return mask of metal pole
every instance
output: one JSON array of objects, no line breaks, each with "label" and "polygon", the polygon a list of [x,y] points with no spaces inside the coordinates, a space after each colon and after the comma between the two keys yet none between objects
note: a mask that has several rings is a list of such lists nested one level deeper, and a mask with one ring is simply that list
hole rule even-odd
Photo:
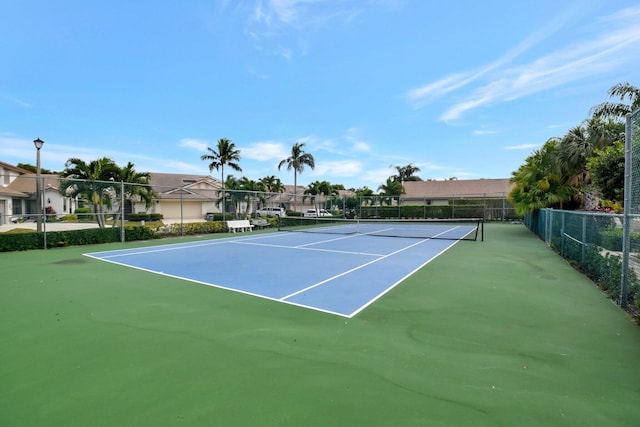
[{"label": "metal pole", "polygon": [[37,150],[37,155],[36,178],[36,194],[37,204],[36,208],[37,218],[36,217],[37,225],[37,231],[38,233],[42,232],[42,203],[41,186],[40,177],[41,173],[40,158],[40,147],[36,146]]},{"label": "metal pole", "polygon": [[42,189],[42,196],[41,201],[42,211],[39,213],[41,214],[40,218],[42,218],[43,232],[43,238],[44,248],[42,249],[46,250],[47,248],[47,243],[46,222],[46,213],[44,208],[45,204],[44,202],[45,192],[44,178],[41,178],[41,181],[40,186]]},{"label": "metal pole", "polygon": [[621,275],[620,306],[624,308],[626,305],[626,297],[628,281],[629,269],[630,241],[631,223],[631,213],[632,203],[631,190],[632,186],[631,177],[633,156],[632,155],[631,126],[631,114],[627,114],[625,126],[625,154],[624,175],[625,175],[624,184],[623,239],[622,270]]},{"label": "metal pole", "polygon": [[183,209],[183,199],[184,187],[182,187],[180,193],[180,212],[181,222],[180,220],[181,228],[181,235],[183,238],[184,234],[184,228]]},{"label": "metal pole", "polygon": [[121,180],[121,187],[120,216],[120,233],[121,243],[125,243],[125,236],[124,217],[125,213],[124,212],[124,182],[125,181]]}]

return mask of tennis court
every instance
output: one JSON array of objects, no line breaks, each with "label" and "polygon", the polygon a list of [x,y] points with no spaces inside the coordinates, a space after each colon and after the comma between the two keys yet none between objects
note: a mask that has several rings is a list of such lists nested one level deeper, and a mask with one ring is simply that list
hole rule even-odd
[{"label": "tennis court", "polygon": [[[295,264],[288,257],[264,255],[272,251],[316,253],[293,248],[306,242],[341,238],[349,235],[316,236],[311,233],[258,232],[221,236],[219,247],[210,236],[204,236],[0,254],[0,425],[5,426],[309,426],[479,426],[637,427],[640,416],[640,328],[588,280],[522,225],[487,224],[485,242],[458,242],[351,318],[274,301],[286,292],[261,298],[113,263],[83,255],[140,252],[151,259],[155,253],[178,254],[189,246],[207,245],[211,261],[180,256],[182,263],[209,264],[223,251],[238,247],[236,257],[253,260],[258,252],[246,248],[269,241],[259,253],[282,267],[251,274],[263,280],[282,277]],[[424,239],[391,239],[371,236],[373,246],[362,245],[359,251],[381,255],[392,253],[382,242],[398,242],[400,249]],[[228,258],[222,269],[240,271],[246,266]],[[295,240],[279,249],[269,237]],[[300,269],[302,276],[323,266],[310,265]],[[122,256],[131,261],[136,255]]]},{"label": "tennis court", "polygon": [[447,250],[459,240],[477,232],[477,225],[471,225],[467,222],[387,221],[370,222],[350,221],[306,221],[298,219],[295,225],[286,232],[253,235],[249,232],[237,237],[199,242],[85,254],[90,257],[146,271],[321,311],[351,318],[386,293],[414,272]]}]

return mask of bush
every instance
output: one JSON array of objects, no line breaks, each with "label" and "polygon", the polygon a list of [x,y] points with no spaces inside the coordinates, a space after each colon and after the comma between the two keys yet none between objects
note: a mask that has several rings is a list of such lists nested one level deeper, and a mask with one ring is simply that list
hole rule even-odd
[{"label": "bush", "polygon": [[183,224],[178,223],[172,224],[159,230],[163,233],[161,234],[177,236],[184,234],[189,235],[208,234],[213,233],[219,233],[224,231],[223,222],[221,221],[206,221],[208,222],[187,223]]},{"label": "bush", "polygon": [[[46,233],[46,243],[48,248],[118,242],[121,238],[119,228],[93,228],[89,229],[49,232]],[[42,249],[44,246],[44,233],[30,232],[28,233],[4,233],[0,234],[0,252],[17,251],[36,249]],[[125,241],[147,240],[152,239],[157,237],[154,231],[146,227],[125,227]]]},{"label": "bush", "polygon": [[95,221],[95,216],[90,208],[78,208],[74,211],[80,221],[83,222],[91,222]]},{"label": "bush", "polygon": [[128,214],[125,214],[125,219],[129,221],[135,222],[136,221],[159,221],[163,219],[163,215],[159,213],[132,213]]},{"label": "bush", "polygon": [[[607,228],[599,233],[599,242],[602,247],[609,250],[614,251],[623,251],[623,228]],[[631,248],[640,248],[640,233],[636,233],[632,232],[630,235],[630,242]]]},{"label": "bush", "polygon": [[69,214],[62,217],[61,216],[61,221],[76,221],[78,220],[78,216],[75,214]]}]

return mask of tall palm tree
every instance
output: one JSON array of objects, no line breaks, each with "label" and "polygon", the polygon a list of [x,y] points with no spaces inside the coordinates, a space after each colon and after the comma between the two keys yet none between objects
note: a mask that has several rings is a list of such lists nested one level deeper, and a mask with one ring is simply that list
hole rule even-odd
[{"label": "tall palm tree", "polygon": [[61,182],[59,192],[68,197],[74,197],[78,196],[86,198],[91,205],[96,217],[96,221],[101,228],[105,227],[104,206],[109,204],[108,191],[113,191],[114,181],[119,180],[119,176],[120,170],[114,161],[106,157],[104,157],[87,163],[78,158],[69,158],[65,164],[65,168],[62,174],[65,178]]},{"label": "tall palm tree", "polygon": [[292,147],[291,154],[288,158],[281,160],[278,166],[278,170],[280,170],[282,166],[286,164],[289,172],[292,168],[294,171],[294,207],[297,203],[297,174],[303,172],[305,166],[309,166],[311,169],[315,169],[315,161],[313,155],[304,151],[303,148],[306,144],[297,142]]},{"label": "tall palm tree", "polygon": [[[623,119],[628,114],[640,108],[640,88],[632,85],[627,82],[617,84],[610,88],[608,94],[610,98],[616,97],[619,98],[621,102],[605,102],[593,107],[591,110],[591,114],[596,117],[600,117],[619,118]],[[628,99],[629,103],[624,103],[625,99]]]},{"label": "tall palm tree", "polygon": [[[201,160],[206,161],[210,161],[209,166],[209,171],[217,170],[221,170],[222,196],[224,201],[225,196],[224,191],[225,187],[224,168],[227,165],[236,171],[242,172],[242,170],[238,163],[240,159],[240,150],[236,149],[235,144],[225,137],[218,140],[216,149],[207,146],[208,154],[201,155]],[[223,202],[223,222],[224,220],[226,208]]]}]

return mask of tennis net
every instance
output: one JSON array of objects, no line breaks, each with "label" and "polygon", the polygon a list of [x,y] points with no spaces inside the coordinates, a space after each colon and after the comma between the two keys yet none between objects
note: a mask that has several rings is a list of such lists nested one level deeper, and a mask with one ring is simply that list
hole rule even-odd
[{"label": "tennis net", "polygon": [[456,240],[484,240],[484,222],[482,218],[460,219],[361,219],[299,217],[288,216],[279,218],[278,227],[279,231],[305,232],[329,234],[358,234],[374,236]]}]

